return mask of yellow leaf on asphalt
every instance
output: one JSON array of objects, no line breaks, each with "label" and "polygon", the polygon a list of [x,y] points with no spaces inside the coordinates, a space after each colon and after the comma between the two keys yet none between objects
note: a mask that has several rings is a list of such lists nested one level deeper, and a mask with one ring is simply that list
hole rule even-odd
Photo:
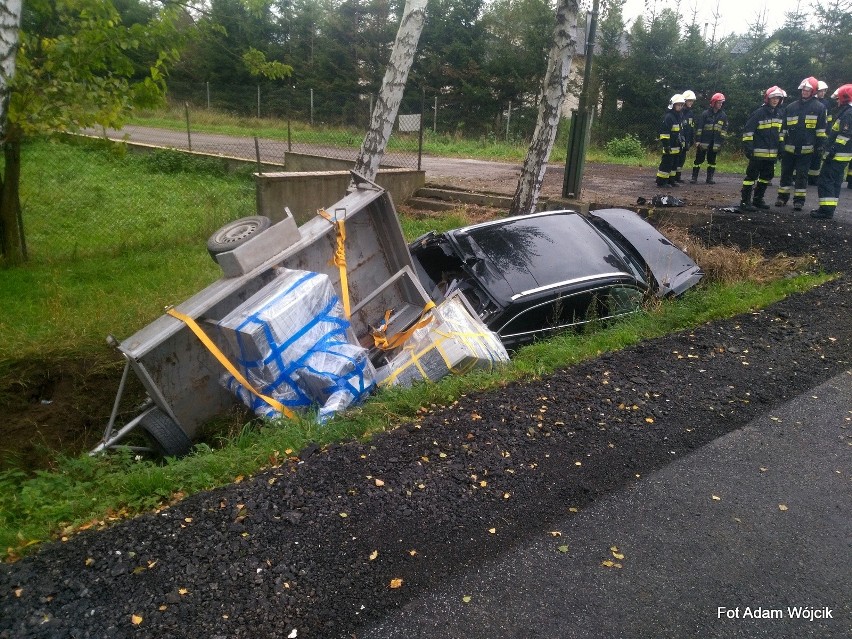
[{"label": "yellow leaf on asphalt", "polygon": [[348,517],[348,514],[344,512],[342,512],[338,514],[340,514],[340,517],[344,518]]},{"label": "yellow leaf on asphalt", "polygon": [[576,513],[579,512],[579,509],[575,507],[570,507],[569,506],[568,511],[572,513]]},{"label": "yellow leaf on asphalt", "polygon": [[472,597],[470,595],[466,595],[462,597],[462,601],[465,603],[469,603],[471,601]]},{"label": "yellow leaf on asphalt", "polygon": [[716,495],[712,495],[712,500],[716,501],[720,501],[721,499],[721,497]]},{"label": "yellow leaf on asphalt", "polygon": [[403,579],[399,578],[392,578],[388,586],[392,589],[397,589],[403,586]]},{"label": "yellow leaf on asphalt", "polygon": [[575,462],[575,466],[581,466],[583,462],[577,461]]},{"label": "yellow leaf on asphalt", "polygon": [[15,589],[14,593],[17,598],[19,598],[22,596],[23,590],[22,588],[17,588],[19,589]]},{"label": "yellow leaf on asphalt", "polygon": [[95,564],[95,560],[92,558],[90,557],[85,560],[85,565],[87,566],[91,566]]},{"label": "yellow leaf on asphalt", "polygon": [[159,611],[166,611],[168,608],[168,606],[164,604],[162,606],[161,604],[158,608]]},{"label": "yellow leaf on asphalt", "polygon": [[178,588],[178,593],[182,596],[187,594],[189,593],[188,589],[184,588],[180,588],[179,590]]},{"label": "yellow leaf on asphalt", "polygon": [[132,615],[131,618],[131,622],[135,625],[139,625],[143,622],[143,617],[139,615]]},{"label": "yellow leaf on asphalt", "polygon": [[555,537],[559,537],[562,535],[561,531],[550,531],[551,536]]},{"label": "yellow leaf on asphalt", "polygon": [[378,554],[379,554],[377,550],[374,550],[369,556],[370,561],[371,561],[375,560],[378,556]]},{"label": "yellow leaf on asphalt", "polygon": [[486,487],[487,485],[487,481],[483,480],[479,482],[480,487]]},{"label": "yellow leaf on asphalt", "polygon": [[385,483],[383,480],[379,479],[375,479],[375,484],[377,487],[381,487],[385,485]]},{"label": "yellow leaf on asphalt", "polygon": [[442,452],[438,454],[440,458],[445,458],[447,457],[446,453]]},{"label": "yellow leaf on asphalt", "polygon": [[511,496],[511,494],[507,492],[508,493],[504,493],[503,496],[504,499],[509,499]]},{"label": "yellow leaf on asphalt", "polygon": [[193,521],[191,517],[187,517],[183,519],[185,522],[190,523]]},{"label": "yellow leaf on asphalt", "polygon": [[779,504],[779,510],[782,511],[787,511],[788,509],[788,507],[784,504]]},{"label": "yellow leaf on asphalt", "polygon": [[409,555],[413,557],[417,555],[417,550],[413,549],[412,549],[408,551]]},{"label": "yellow leaf on asphalt", "polygon": [[244,480],[244,476],[243,475],[239,475],[234,479],[234,483],[240,483]]},{"label": "yellow leaf on asphalt", "polygon": [[492,528],[488,529],[488,531],[490,534],[496,534],[496,528]]},{"label": "yellow leaf on asphalt", "polygon": [[646,423],[654,423],[654,419],[650,417],[646,417],[645,420]]},{"label": "yellow leaf on asphalt", "polygon": [[562,553],[567,553],[569,549],[570,548],[566,545],[563,545],[558,547],[558,551]]},{"label": "yellow leaf on asphalt", "polygon": [[474,412],[472,413],[471,414],[471,419],[474,420],[480,420],[483,418],[478,413]]}]

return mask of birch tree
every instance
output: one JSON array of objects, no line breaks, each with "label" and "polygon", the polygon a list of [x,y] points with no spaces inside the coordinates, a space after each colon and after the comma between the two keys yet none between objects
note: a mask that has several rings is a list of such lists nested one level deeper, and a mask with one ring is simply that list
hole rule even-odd
[{"label": "birch tree", "polygon": [[414,60],[420,35],[425,21],[427,0],[407,0],[379,94],[371,116],[370,127],[363,141],[353,170],[369,180],[374,180],[377,173],[398,112],[409,72]]},{"label": "birch tree", "polygon": [[553,34],[553,43],[549,53],[547,69],[543,80],[536,126],[523,166],[516,191],[510,209],[510,216],[534,211],[541,189],[548,160],[554,144],[562,108],[567,91],[568,80],[572,61],[576,48],[576,41],[574,34],[576,30],[578,10],[578,0],[558,0],[556,12],[556,23]]},{"label": "birch tree", "polygon": [[[15,147],[8,148],[6,143],[10,87],[15,69],[16,54],[18,49],[22,9],[22,0],[6,0],[0,7],[0,144],[6,157],[6,163],[15,159],[9,157],[10,152],[14,152]],[[8,255],[7,243],[20,248],[16,253],[22,260],[25,255],[20,227],[20,208],[6,204],[8,189],[4,189],[4,179],[0,176],[0,212],[7,209],[11,215],[0,215],[0,254]],[[7,177],[18,178],[13,174]]]}]

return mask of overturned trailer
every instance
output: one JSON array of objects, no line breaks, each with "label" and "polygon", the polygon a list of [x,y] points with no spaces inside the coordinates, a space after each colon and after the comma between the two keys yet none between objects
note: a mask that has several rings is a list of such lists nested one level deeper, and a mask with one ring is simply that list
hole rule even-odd
[{"label": "overturned trailer", "polygon": [[[218,323],[273,282],[282,268],[326,275],[336,293],[348,301],[350,339],[366,348],[377,365],[384,356],[375,346],[372,327],[382,324],[386,339],[416,323],[430,299],[413,272],[411,259],[392,201],[385,190],[353,173],[353,183],[343,198],[300,227],[287,210],[284,219],[266,228],[250,222],[224,228],[212,237],[208,247],[223,271],[223,277],[116,345],[126,361],[113,409],[102,440],[92,453],[119,445],[137,427],[146,432],[159,452],[177,456],[191,449],[191,440],[200,425],[237,403],[239,398],[222,384],[223,363],[215,352],[229,349],[228,341]],[[121,425],[116,422],[129,375],[136,375],[147,393],[147,401],[133,418]],[[345,235],[345,257],[340,251]],[[205,344],[200,338],[206,337],[213,344]]]}]

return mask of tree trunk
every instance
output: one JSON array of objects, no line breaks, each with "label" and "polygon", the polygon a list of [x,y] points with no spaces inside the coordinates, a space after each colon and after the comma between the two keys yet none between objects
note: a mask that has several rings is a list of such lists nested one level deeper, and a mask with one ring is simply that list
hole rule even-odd
[{"label": "tree trunk", "polygon": [[19,190],[20,168],[20,131],[17,127],[8,125],[8,111],[11,81],[15,71],[15,60],[18,48],[22,5],[22,0],[6,0],[0,6],[0,144],[3,148],[5,163],[4,174],[0,181],[0,258],[5,265],[17,264],[27,259],[22,229]]},{"label": "tree trunk", "polygon": [[376,175],[396,118],[410,69],[412,65],[425,19],[427,0],[407,0],[378,98],[372,112],[370,127],[364,139],[355,163],[354,171],[370,180],[374,180]]},{"label": "tree trunk", "polygon": [[550,154],[554,144],[562,107],[567,90],[568,79],[576,46],[574,35],[577,22],[578,0],[558,0],[552,47],[549,54],[547,71],[544,78],[536,127],[523,166],[516,191],[511,204],[510,215],[534,212],[536,206]]},{"label": "tree trunk", "polygon": [[7,266],[19,264],[26,260],[26,250],[21,220],[21,212],[19,192],[21,155],[20,150],[21,145],[20,130],[13,125],[7,128],[3,149],[5,163],[3,179],[0,185],[0,251],[2,251],[2,263]]},{"label": "tree trunk", "polygon": [[9,99],[10,83],[14,73],[16,56],[18,48],[22,6],[22,0],[5,0],[0,6],[0,143],[4,139],[8,113],[7,112]]}]

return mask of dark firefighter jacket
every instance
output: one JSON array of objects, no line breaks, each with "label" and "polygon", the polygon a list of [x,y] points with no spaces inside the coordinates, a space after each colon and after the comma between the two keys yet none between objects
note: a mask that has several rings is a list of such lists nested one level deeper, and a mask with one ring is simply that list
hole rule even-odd
[{"label": "dark firefighter jacket", "polygon": [[680,152],[682,143],[681,136],[681,115],[673,109],[667,111],[662,120],[659,130],[659,140],[663,150],[663,154],[677,154]]},{"label": "dark firefighter jacket", "polygon": [[804,155],[817,152],[821,149],[826,136],[826,112],[825,107],[818,99],[812,98],[807,100],[800,99],[790,103],[786,106],[782,132],[785,152]]},{"label": "dark firefighter jacket", "polygon": [[776,159],[780,146],[783,113],[783,109],[779,106],[774,108],[768,104],[764,104],[753,112],[745,125],[742,140],[743,150],[747,157],[752,157],[766,159]]},{"label": "dark firefighter jacket", "polygon": [[702,112],[696,122],[696,130],[697,140],[699,147],[713,151],[718,151],[721,147],[725,137],[727,136],[728,122],[728,117],[723,108],[716,112],[709,108]]},{"label": "dark firefighter jacket", "polygon": [[684,145],[684,149],[688,150],[693,144],[695,140],[695,116],[691,108],[684,107],[681,113],[681,135]]},{"label": "dark firefighter jacket", "polygon": [[825,149],[826,154],[825,156],[826,160],[834,160],[842,162],[852,161],[852,107],[848,104],[839,108],[835,113],[834,120],[828,134]]}]

